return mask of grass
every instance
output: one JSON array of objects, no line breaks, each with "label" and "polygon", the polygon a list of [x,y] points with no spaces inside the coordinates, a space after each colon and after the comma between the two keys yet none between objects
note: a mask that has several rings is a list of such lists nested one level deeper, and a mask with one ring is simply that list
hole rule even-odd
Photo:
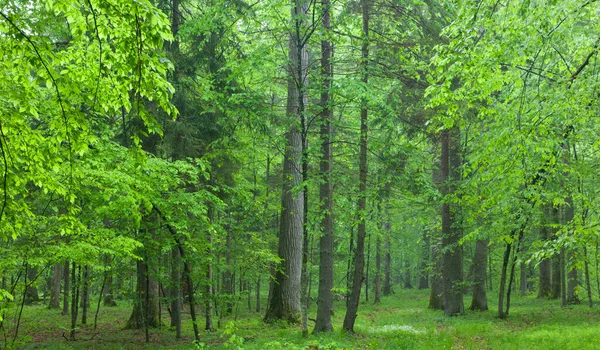
[{"label": "grass", "polygon": [[[186,317],[184,327],[184,338],[176,341],[174,332],[167,327],[151,330],[151,342],[146,345],[143,331],[122,330],[131,310],[131,305],[122,304],[118,307],[101,309],[98,320],[98,328],[95,332],[92,325],[81,325],[77,332],[77,341],[68,341],[63,337],[68,335],[69,317],[39,305],[24,308],[18,348],[27,349],[192,349],[196,348],[269,349],[593,349],[598,347],[597,336],[600,332],[600,311],[580,305],[561,308],[556,300],[538,300],[533,296],[515,297],[508,320],[499,320],[494,311],[480,312],[467,311],[464,316],[448,318],[443,316],[442,312],[427,309],[428,291],[400,290],[395,295],[383,299],[381,304],[363,303],[360,308],[355,328],[357,334],[353,336],[340,333],[345,309],[342,301],[337,304],[334,319],[335,332],[302,338],[300,327],[281,324],[266,325],[261,320],[261,314],[251,312],[241,313],[235,321],[233,317],[221,320],[222,327],[213,333],[201,332],[202,344],[194,346],[191,321]],[[310,315],[316,314],[315,305],[311,305]],[[162,323],[168,323],[168,315],[164,315]],[[7,315],[10,320],[13,310]],[[465,296],[467,306],[470,300]],[[93,321],[93,313],[89,318]]]}]

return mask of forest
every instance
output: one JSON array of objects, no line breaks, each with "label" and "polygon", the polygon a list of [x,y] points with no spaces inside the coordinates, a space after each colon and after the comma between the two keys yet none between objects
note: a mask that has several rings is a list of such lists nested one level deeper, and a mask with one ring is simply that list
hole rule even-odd
[{"label": "forest", "polygon": [[587,0],[0,0],[0,309],[0,349],[595,349],[600,328],[600,197],[595,185],[600,163],[600,67],[600,1]]}]

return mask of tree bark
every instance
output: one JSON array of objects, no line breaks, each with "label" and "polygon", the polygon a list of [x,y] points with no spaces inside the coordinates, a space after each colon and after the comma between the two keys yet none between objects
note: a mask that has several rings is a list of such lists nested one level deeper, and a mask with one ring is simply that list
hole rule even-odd
[{"label": "tree bark", "polygon": [[26,270],[28,284],[26,288],[25,299],[25,304],[28,305],[41,301],[39,296],[36,282],[38,271],[38,267],[33,267],[28,264]]},{"label": "tree bark", "polygon": [[175,328],[176,334],[176,339],[181,339],[181,318],[182,302],[181,275],[181,259],[178,247],[173,247],[171,250],[171,260],[170,303],[171,315],[170,326]]},{"label": "tree bark", "polygon": [[49,304],[49,308],[54,309],[60,309],[60,297],[63,268],[62,264],[55,264],[53,270],[51,282],[51,290]]},{"label": "tree bark", "polygon": [[454,129],[442,131],[441,139],[442,145],[442,154],[440,166],[441,177],[443,182],[442,188],[445,199],[442,205],[442,245],[443,249],[442,260],[442,278],[444,306],[444,312],[446,316],[450,316],[459,315],[464,313],[463,295],[461,284],[463,280],[462,251],[462,246],[460,245],[461,231],[457,226],[458,212],[457,204],[451,203],[448,196],[454,194],[455,183],[458,179],[457,173],[459,164],[458,147],[458,131],[455,127]]},{"label": "tree bark", "polygon": [[473,287],[472,300],[470,310],[477,310],[484,311],[488,310],[488,307],[485,282],[486,278],[488,254],[488,240],[480,240],[482,239],[476,241],[476,246],[473,261]]},{"label": "tree bark", "polygon": [[68,260],[65,260],[64,265],[63,276],[64,280],[63,295],[63,302],[62,315],[68,315],[69,313],[69,302],[70,280],[70,267],[69,269],[70,264]]},{"label": "tree bark", "polygon": [[287,143],[284,156],[283,173],[282,206],[280,220],[279,246],[278,253],[282,261],[282,266],[276,273],[271,299],[264,320],[268,322],[279,320],[284,320],[290,323],[299,323],[301,310],[301,284],[304,226],[304,189],[298,191],[303,182],[302,169],[303,151],[303,131],[301,127],[304,113],[304,89],[303,85],[307,74],[307,67],[308,51],[301,39],[302,15],[306,14],[308,7],[304,0],[294,0],[291,12],[292,20],[295,30],[291,35],[289,42],[289,53],[290,63],[288,78],[287,115],[293,122],[286,135]]},{"label": "tree bark", "polygon": [[443,310],[443,292],[442,269],[441,242],[441,235],[436,232],[432,232],[431,245],[431,285],[429,303],[428,308],[435,310]]},{"label": "tree bark", "polygon": [[[347,304],[347,308],[343,324],[343,330],[349,333],[354,333],[354,326],[357,315],[360,297],[361,288],[364,277],[364,247],[366,231],[367,183],[368,167],[367,169],[368,113],[367,101],[364,97],[361,102],[360,133],[359,168],[359,188],[357,236],[354,266],[354,273],[350,297]],[[365,88],[368,86],[369,34],[369,0],[361,0],[362,12],[362,22],[363,26],[362,35],[362,57],[361,66],[362,82]]]},{"label": "tree bark", "polygon": [[81,305],[82,313],[81,324],[87,324],[87,318],[88,310],[90,305],[89,288],[89,283],[90,275],[89,266],[85,265],[83,269],[83,280],[81,300]]},{"label": "tree bark", "polygon": [[134,301],[134,306],[130,317],[124,329],[135,329],[154,328],[158,327],[158,284],[155,279],[151,274],[148,268],[147,259],[136,261],[137,270],[136,297]]},{"label": "tree bark", "polygon": [[[321,41],[321,73],[322,79],[320,103],[322,109],[320,115],[321,119],[320,136],[322,156],[319,170],[323,178],[319,191],[322,233],[319,242],[319,281],[317,303],[317,313],[314,333],[333,331],[331,319],[334,311],[334,299],[332,289],[334,285],[334,240],[333,217],[333,191],[331,175],[333,158],[332,149],[332,125],[331,121],[332,115],[330,96],[331,82],[333,73],[331,61],[332,53],[332,43],[326,39]],[[327,34],[331,28],[330,0],[322,0],[321,4],[322,12],[322,27]]]}]

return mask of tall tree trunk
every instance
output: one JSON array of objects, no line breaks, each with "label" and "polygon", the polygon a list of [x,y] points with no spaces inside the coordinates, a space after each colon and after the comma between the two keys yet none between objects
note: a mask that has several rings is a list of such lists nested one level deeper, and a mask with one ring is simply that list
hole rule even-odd
[{"label": "tall tree trunk", "polygon": [[[539,281],[538,298],[545,298],[550,297],[552,293],[551,274],[551,259],[545,258],[539,263]],[[549,229],[547,225],[547,216],[545,213],[542,218],[542,222],[540,228],[540,238],[542,242],[548,241],[549,237]]]},{"label": "tall tree trunk", "polygon": [[136,261],[137,269],[136,296],[135,297],[133,309],[130,317],[124,329],[137,329],[154,328],[158,327],[158,284],[155,279],[151,274],[148,268],[147,256],[144,260],[140,260]]},{"label": "tall tree trunk", "polygon": [[226,240],[225,245],[226,249],[225,254],[225,268],[222,275],[223,281],[223,291],[226,296],[225,305],[225,314],[230,315],[233,310],[233,300],[235,292],[234,289],[234,280],[232,271],[231,248],[232,248],[231,243],[232,237],[231,230],[226,227]]},{"label": "tall tree trunk", "polygon": [[365,302],[369,302],[370,275],[369,277],[370,272],[370,268],[371,246],[371,235],[369,233],[366,248],[367,249],[366,254],[366,265],[364,282],[365,286]]},{"label": "tall tree trunk", "polygon": [[26,288],[25,299],[25,304],[28,305],[41,301],[39,296],[36,282],[38,275],[38,267],[33,267],[28,264],[27,265],[26,271],[27,275],[27,279],[28,283]]},{"label": "tall tree trunk", "polygon": [[64,265],[63,276],[64,280],[63,295],[63,302],[62,315],[68,315],[69,313],[69,302],[70,280],[70,267],[69,269],[70,264],[68,260],[65,260]]},{"label": "tall tree trunk", "polygon": [[[320,186],[319,192],[322,234],[319,240],[319,281],[317,303],[317,313],[314,333],[333,331],[331,319],[334,311],[334,299],[332,289],[334,285],[334,240],[333,217],[333,191],[331,175],[333,158],[332,149],[332,126],[331,121],[332,115],[330,93],[333,72],[331,63],[332,53],[332,43],[326,39],[321,41],[321,88],[320,105],[322,109],[320,115],[321,119],[320,136],[322,156],[320,160],[320,173],[323,179]],[[322,27],[327,34],[330,30],[331,26],[330,0],[322,0]]]},{"label": "tall tree trunk", "polygon": [[391,225],[388,217],[388,221],[385,224],[384,232],[386,233],[384,247],[384,272],[383,295],[385,296],[390,296],[392,291],[391,282],[391,236],[390,238]]},{"label": "tall tree trunk", "polygon": [[411,289],[412,287],[412,279],[411,268],[410,263],[407,258],[405,258],[404,263],[404,279],[403,288],[406,289]]},{"label": "tall tree trunk", "polygon": [[379,236],[377,237],[376,248],[376,264],[375,287],[375,298],[374,303],[380,303],[381,301],[381,240]]},{"label": "tall tree trunk", "polygon": [[[551,259],[551,267],[552,273],[551,286],[551,290],[550,299],[557,299],[561,297],[561,277],[564,273],[563,271],[564,267],[561,261],[561,253],[555,253]],[[548,213],[549,217],[549,221],[553,226],[559,223],[558,216],[559,212],[557,207],[551,207]],[[551,228],[551,237],[556,240],[556,228]]]},{"label": "tall tree trunk", "polygon": [[[213,264],[209,260],[206,273],[206,286],[205,317],[205,330],[210,331],[214,330],[213,317],[213,299],[214,295],[213,278]],[[208,246],[212,247],[213,241],[212,233],[208,232],[207,236]],[[208,251],[209,256],[212,255],[212,248]]]},{"label": "tall tree trunk", "polygon": [[170,323],[171,327],[174,327],[176,331],[176,340],[181,338],[182,295],[181,284],[181,259],[178,247],[173,247],[171,250],[170,297],[171,318]]},{"label": "tall tree trunk", "polygon": [[105,259],[105,263],[107,270],[104,272],[105,276],[104,287],[102,293],[104,295],[103,304],[106,307],[114,307],[117,305],[114,297],[113,288],[113,279],[112,259],[110,255],[106,255]]},{"label": "tall tree trunk", "polygon": [[435,310],[443,310],[443,292],[442,269],[441,239],[440,233],[432,232],[431,243],[431,285],[429,303],[428,308]]},{"label": "tall tree trunk", "polygon": [[488,310],[487,298],[485,285],[487,268],[488,252],[488,240],[479,239],[476,243],[475,253],[473,259],[473,287],[472,300],[470,310],[477,310],[484,311]]},{"label": "tall tree trunk", "polygon": [[417,286],[420,290],[429,288],[429,271],[428,264],[430,256],[430,234],[428,230],[423,230],[422,236],[421,249],[419,268],[419,273],[418,286]]},{"label": "tall tree trunk", "polygon": [[51,282],[51,291],[49,304],[49,308],[54,309],[60,309],[60,297],[62,276],[63,268],[62,264],[55,264],[53,270]]},{"label": "tall tree trunk", "polygon": [[[354,326],[357,315],[360,297],[361,288],[364,277],[364,247],[366,232],[367,182],[368,167],[367,169],[368,113],[367,99],[363,98],[361,102],[360,142],[359,161],[359,189],[358,212],[357,242],[356,246],[354,268],[354,273],[350,297],[347,304],[347,308],[343,324],[343,329],[347,332],[354,333]],[[369,0],[361,0],[362,12],[362,22],[363,26],[362,35],[362,57],[361,66],[362,82],[365,88],[368,86],[369,74],[368,75],[369,45]]]},{"label": "tall tree trunk", "polygon": [[520,292],[520,296],[526,296],[528,293],[527,271],[527,263],[526,265],[524,254],[525,250],[523,242],[521,242],[520,247],[521,260],[520,265],[520,279],[519,284]]},{"label": "tall tree trunk", "polygon": [[290,129],[287,133],[287,143],[284,156],[282,202],[278,253],[283,265],[277,270],[271,298],[264,321],[285,320],[290,323],[296,323],[300,322],[301,304],[301,285],[304,226],[304,190],[297,191],[303,182],[302,167],[304,142],[302,129],[304,109],[304,83],[306,78],[308,53],[306,45],[302,41],[302,19],[308,10],[308,6],[304,0],[294,0],[291,13],[294,30],[289,40],[289,53],[290,63],[288,79],[287,116],[293,121]]},{"label": "tall tree trunk", "polygon": [[81,301],[82,316],[81,321],[82,324],[87,324],[87,317],[88,311],[90,304],[90,300],[89,285],[90,275],[89,266],[85,265],[83,269],[83,279]]},{"label": "tall tree trunk", "polygon": [[81,269],[80,265],[77,272],[76,270],[77,266],[73,260],[71,268],[71,326],[69,340],[75,340],[75,334],[77,326],[78,310],[79,302],[78,304],[79,296],[79,283],[81,278],[79,276],[79,282],[77,276],[81,274]]},{"label": "tall tree trunk", "polygon": [[[442,276],[444,307],[444,311],[445,315],[450,316],[464,314],[463,294],[461,284],[463,280],[462,251],[462,246],[460,245],[461,231],[456,225],[458,217],[458,206],[446,199],[442,205],[442,245],[443,249],[442,260]],[[440,166],[441,177],[443,182],[442,189],[445,197],[454,193],[455,183],[458,179],[459,155],[458,156],[459,138],[459,134],[456,127],[451,130],[446,130],[442,131],[441,139],[442,147],[442,154]]]},{"label": "tall tree trunk", "polygon": [[592,290],[591,282],[590,279],[589,266],[588,257],[587,244],[585,241],[583,246],[584,262],[584,272],[587,291],[588,303],[589,308],[593,307]]},{"label": "tall tree trunk", "polygon": [[520,296],[526,296],[528,293],[527,272],[527,264],[523,261],[521,261],[520,266]]},{"label": "tall tree trunk", "polygon": [[557,253],[552,256],[551,261],[552,278],[551,281],[551,290],[550,299],[556,299],[560,298],[561,294],[561,253]]}]

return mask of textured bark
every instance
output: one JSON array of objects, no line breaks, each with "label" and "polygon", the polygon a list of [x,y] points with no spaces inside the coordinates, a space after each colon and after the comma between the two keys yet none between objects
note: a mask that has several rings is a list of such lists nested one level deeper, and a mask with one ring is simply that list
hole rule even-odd
[{"label": "textured bark", "polygon": [[113,286],[113,275],[111,267],[110,269],[112,257],[108,256],[106,258],[106,264],[108,269],[105,273],[105,277],[104,288],[102,294],[104,295],[103,302],[104,307],[116,307],[117,305],[114,297]]},{"label": "textured bark", "polygon": [[60,297],[63,268],[62,264],[56,264],[53,269],[50,292],[49,308],[54,309],[60,309]]},{"label": "textured bark", "polygon": [[27,284],[25,296],[25,304],[28,305],[41,301],[38,292],[36,281],[37,280],[38,268],[27,265],[26,271],[27,275]]},{"label": "textured bark", "polygon": [[477,240],[473,262],[473,284],[472,288],[473,290],[470,310],[478,310],[483,311],[488,310],[488,306],[487,299],[485,282],[486,278],[488,254],[488,240]]},{"label": "textured bark", "polygon": [[307,4],[303,1],[294,1],[291,11],[292,21],[296,30],[289,39],[289,52],[290,64],[288,77],[287,116],[293,121],[290,129],[286,134],[287,140],[283,165],[283,183],[278,255],[282,260],[282,266],[277,270],[270,301],[265,317],[265,321],[284,320],[290,323],[296,323],[300,322],[301,304],[301,287],[304,217],[304,191],[297,191],[303,182],[302,171],[303,145],[302,131],[299,127],[302,123],[303,104],[302,87],[307,71],[306,71],[308,55],[307,48],[300,43],[299,28],[301,24],[300,14],[307,13]]},{"label": "textured bark", "polygon": [[432,232],[431,245],[431,285],[429,303],[428,308],[436,310],[443,310],[443,293],[442,270],[441,241],[441,235],[436,232]]},{"label": "textured bark", "polygon": [[158,284],[155,279],[148,270],[147,262],[143,260],[138,260],[136,264],[137,268],[136,297],[131,315],[124,329],[144,329],[145,327],[154,328],[158,327]]},{"label": "textured bark", "polygon": [[[464,313],[463,295],[461,284],[463,280],[462,251],[462,246],[460,245],[461,231],[456,225],[458,212],[457,204],[446,201],[442,204],[442,245],[443,249],[442,260],[442,278],[444,306],[444,313],[448,316],[459,315]],[[441,178],[443,182],[442,188],[442,192],[445,196],[453,194],[454,190],[454,182],[458,180],[458,168],[459,164],[458,147],[458,130],[453,129],[442,131],[441,139],[442,147],[442,155],[440,165]]]},{"label": "textured bark", "polygon": [[[354,273],[350,297],[347,304],[347,308],[343,324],[344,331],[354,334],[354,326],[357,315],[360,297],[361,288],[364,277],[364,244],[366,233],[366,228],[367,186],[367,178],[368,170],[367,165],[368,115],[367,102],[365,98],[361,102],[360,140],[359,161],[359,180],[358,221],[354,268]],[[361,63],[362,83],[368,87],[369,32],[369,0],[361,0],[362,14],[362,22],[363,26],[362,33],[363,37],[361,51],[362,60]]]},{"label": "textured bark", "polygon": [[[317,314],[313,333],[333,331],[331,319],[334,309],[334,298],[332,290],[334,286],[334,240],[333,217],[333,192],[331,175],[332,167],[332,126],[331,122],[332,112],[330,108],[330,95],[332,72],[331,58],[332,54],[332,43],[328,40],[321,40],[321,73],[322,79],[320,103],[322,110],[320,116],[320,136],[322,156],[319,169],[322,177],[319,194],[320,204],[322,234],[319,241],[319,254],[320,259],[319,270],[319,281],[317,303]],[[327,32],[331,29],[330,16],[330,0],[322,0],[322,27]]]}]

